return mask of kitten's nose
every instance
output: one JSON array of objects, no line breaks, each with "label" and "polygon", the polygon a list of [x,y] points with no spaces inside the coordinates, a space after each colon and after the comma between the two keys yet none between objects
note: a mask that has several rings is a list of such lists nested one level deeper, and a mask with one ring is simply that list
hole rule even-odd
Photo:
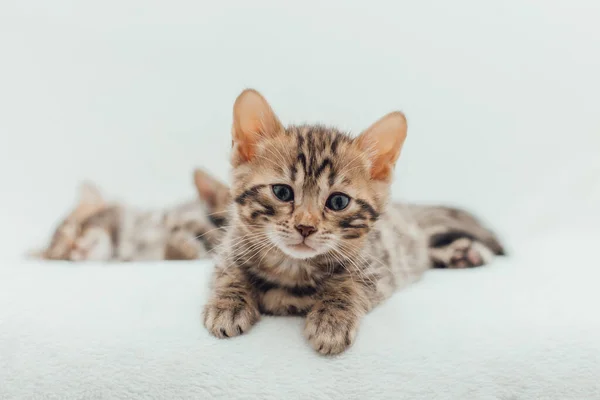
[{"label": "kitten's nose", "polygon": [[314,226],[302,225],[296,225],[295,227],[298,232],[304,237],[307,237],[317,231],[317,230]]}]

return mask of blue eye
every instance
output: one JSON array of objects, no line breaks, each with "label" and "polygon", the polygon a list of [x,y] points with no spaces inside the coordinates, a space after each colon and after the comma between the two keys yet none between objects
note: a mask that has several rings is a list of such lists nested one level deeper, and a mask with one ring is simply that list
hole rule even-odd
[{"label": "blue eye", "polygon": [[294,197],[294,193],[292,188],[290,186],[286,185],[282,185],[278,184],[279,185],[273,185],[272,188],[274,195],[280,200],[284,202],[288,202],[293,201]]},{"label": "blue eye", "polygon": [[334,211],[340,211],[346,208],[350,201],[350,197],[342,193],[334,193],[330,195],[326,202],[326,207]]}]

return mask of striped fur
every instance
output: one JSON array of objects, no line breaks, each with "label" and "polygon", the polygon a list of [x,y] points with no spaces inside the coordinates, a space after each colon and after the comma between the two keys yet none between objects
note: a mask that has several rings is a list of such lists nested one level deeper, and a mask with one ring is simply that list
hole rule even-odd
[{"label": "striped fur", "polygon": [[[306,316],[305,335],[314,349],[323,354],[335,354],[343,351],[354,342],[362,316],[402,287],[419,278],[424,271],[433,266],[458,267],[482,264],[471,244],[487,243],[491,248],[498,243],[493,235],[467,214],[446,209],[442,212],[416,206],[388,205],[391,172],[402,145],[403,116],[397,113],[384,118],[356,139],[336,129],[317,125],[282,126],[262,96],[253,91],[245,91],[238,99],[234,108],[232,200],[226,234],[219,248],[212,292],[204,311],[204,325],[214,335],[221,338],[242,334],[258,321],[261,313],[279,315],[302,315]],[[346,194],[351,199],[345,209],[335,211],[327,206],[327,199],[334,193]],[[282,201],[276,194],[276,185],[288,185],[293,191],[293,201]],[[448,237],[458,229],[471,230],[475,231],[469,236]],[[451,247],[464,239],[471,241],[468,246]],[[449,254],[431,253],[445,248]],[[498,247],[490,253],[499,253]]]}]

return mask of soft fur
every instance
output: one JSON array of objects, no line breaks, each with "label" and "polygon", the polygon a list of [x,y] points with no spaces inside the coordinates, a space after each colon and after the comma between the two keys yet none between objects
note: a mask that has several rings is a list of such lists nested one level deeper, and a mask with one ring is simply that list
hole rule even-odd
[{"label": "soft fur", "polygon": [[107,202],[96,187],[89,182],[81,185],[79,200],[74,210],[58,225],[47,248],[34,253],[38,257],[55,260],[87,261],[185,260],[205,257],[218,239],[220,230],[207,217],[207,206],[213,208],[213,204],[206,204],[202,199],[213,199],[211,191],[220,195],[223,191],[217,191],[219,182],[203,171],[197,170],[194,174],[194,179],[200,198],[168,209],[147,211],[121,204]]},{"label": "soft fur", "polygon": [[[255,91],[247,90],[240,95],[234,104],[232,204],[226,234],[219,249],[212,294],[204,310],[204,324],[213,335],[223,338],[242,334],[258,321],[261,313],[306,316],[305,335],[315,350],[323,354],[341,353],[354,342],[363,315],[431,267],[458,268],[481,265],[503,251],[496,238],[473,217],[463,211],[447,208],[387,204],[393,169],[406,137],[407,126],[403,113],[390,113],[355,138],[336,129],[315,125],[283,126],[263,97]],[[350,199],[346,208],[334,211],[330,202],[337,193]],[[292,189],[293,195],[290,201],[279,200],[281,184]]]}]

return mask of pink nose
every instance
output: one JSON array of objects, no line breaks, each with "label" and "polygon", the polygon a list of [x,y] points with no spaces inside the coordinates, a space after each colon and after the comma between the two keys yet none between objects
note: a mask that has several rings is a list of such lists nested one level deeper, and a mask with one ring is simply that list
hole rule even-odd
[{"label": "pink nose", "polygon": [[295,227],[298,232],[304,237],[307,237],[317,231],[317,230],[314,226],[300,225],[296,225]]}]

